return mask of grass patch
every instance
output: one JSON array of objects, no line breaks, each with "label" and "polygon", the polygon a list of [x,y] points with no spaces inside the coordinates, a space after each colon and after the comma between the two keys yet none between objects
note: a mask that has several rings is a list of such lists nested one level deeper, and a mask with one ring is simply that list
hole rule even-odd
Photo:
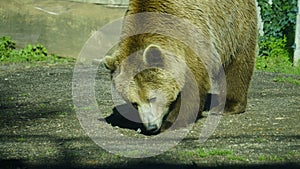
[{"label": "grass patch", "polygon": [[235,155],[228,155],[227,158],[232,161],[243,161],[244,162],[248,160],[244,157]]},{"label": "grass patch", "polygon": [[281,77],[273,79],[273,81],[278,82],[286,82],[298,85],[300,85],[300,78],[296,79],[297,78],[285,77]]},{"label": "grass patch", "polygon": [[198,149],[197,152],[198,156],[203,158],[213,156],[222,156],[233,155],[233,151],[232,150],[228,150],[216,149],[207,151],[207,150],[202,149]]},{"label": "grass patch", "polygon": [[264,162],[268,161],[275,162],[280,162],[288,160],[286,159],[296,158],[294,159],[300,158],[300,151],[298,150],[295,150],[291,151],[285,154],[279,155],[281,156],[277,155],[270,154],[266,155],[266,154],[258,156],[258,160]]},{"label": "grass patch", "polygon": [[186,151],[180,152],[179,155],[183,158],[181,159],[192,158],[203,158],[220,157],[224,157],[232,161],[246,161],[246,158],[236,155],[233,150],[220,149],[216,149],[208,150],[202,148],[198,148],[198,149]]},{"label": "grass patch", "polygon": [[[285,37],[282,39],[277,39],[272,37],[267,41],[263,41],[265,42],[260,43],[260,48],[261,50],[260,55],[256,60],[256,69],[268,72],[282,73],[284,74],[295,75],[300,76],[300,66],[293,66],[289,52],[286,46],[287,41]],[[274,79],[274,81],[279,82],[285,82],[292,83],[298,85],[300,85],[300,78],[286,77],[283,76],[278,78]]]},{"label": "grass patch", "polygon": [[300,150],[292,150],[294,151],[290,151],[288,154],[288,155],[296,157],[300,157]]},{"label": "grass patch", "polygon": [[5,63],[47,63],[51,64],[60,63],[74,62],[75,60],[76,59],[58,56],[53,54],[49,54],[47,50],[44,46],[39,44],[35,45],[28,45],[27,47],[20,49],[16,49],[16,43],[9,38],[11,37],[4,37],[0,38],[0,62]]},{"label": "grass patch", "polygon": [[271,161],[275,162],[284,161],[284,158],[282,157],[280,157],[276,155],[262,155],[258,157],[259,161]]}]

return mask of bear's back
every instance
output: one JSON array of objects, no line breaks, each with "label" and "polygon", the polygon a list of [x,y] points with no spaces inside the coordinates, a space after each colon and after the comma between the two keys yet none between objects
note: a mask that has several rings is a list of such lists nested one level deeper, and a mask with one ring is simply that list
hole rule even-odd
[{"label": "bear's back", "polygon": [[[223,64],[235,56],[235,52],[239,50],[245,50],[246,46],[255,44],[257,35],[257,16],[255,0],[237,0],[233,1],[215,0],[166,0],[162,1],[152,0],[143,1],[139,0],[131,0],[129,4],[127,15],[148,12],[156,12],[168,14],[181,19],[186,19],[201,31],[203,35],[201,40],[209,42],[215,49],[220,57]],[[151,25],[156,25],[150,22],[156,22],[156,18],[147,20],[150,29],[156,29],[151,27]]]}]

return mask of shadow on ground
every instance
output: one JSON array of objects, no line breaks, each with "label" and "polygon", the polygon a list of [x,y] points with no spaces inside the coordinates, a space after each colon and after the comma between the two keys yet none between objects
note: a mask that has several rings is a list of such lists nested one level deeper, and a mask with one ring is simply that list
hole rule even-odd
[{"label": "shadow on ground", "polygon": [[[122,104],[124,105],[120,105],[113,108],[112,114],[103,119],[98,119],[101,121],[105,121],[115,127],[115,126],[126,129],[135,130],[135,131],[140,130],[142,134],[149,135],[146,131],[143,125],[138,113],[134,107],[132,105],[128,104]],[[207,111],[211,108],[217,105],[217,101],[212,99],[213,98],[217,97],[217,95],[209,94],[207,96],[206,102],[204,106],[204,110]],[[198,120],[199,119],[203,116],[198,116]]]},{"label": "shadow on ground", "polygon": [[104,119],[98,119],[101,121],[105,121],[115,127],[116,126],[127,129],[136,130],[144,128],[139,117],[138,113],[134,109],[132,106],[126,104],[115,107],[114,106],[113,112],[112,114]]},{"label": "shadow on ground", "polygon": [[[80,169],[99,168],[103,169],[130,168],[143,168],[147,169],[154,168],[160,169],[165,168],[179,169],[184,168],[200,168],[215,169],[220,168],[229,169],[234,168],[241,169],[280,168],[289,169],[300,168],[299,157],[299,142],[300,138],[299,127],[299,86],[287,83],[279,83],[272,81],[279,75],[260,72],[256,72],[249,98],[249,108],[247,113],[223,118],[214,134],[206,143],[201,145],[197,142],[203,120],[198,121],[194,130],[176,147],[158,156],[144,159],[131,159],[108,153],[93,142],[81,127],[73,108],[72,97],[72,83],[73,67],[39,67],[31,69],[0,72],[0,169],[24,169],[71,168]],[[105,100],[100,103],[105,119],[99,119],[106,121],[112,125],[134,130],[141,126],[123,117],[128,117],[134,121],[139,122],[136,115],[128,114],[129,110],[125,111],[125,114],[118,114],[117,107],[111,112],[110,102]],[[204,158],[190,153],[203,149],[209,152],[216,149],[223,150],[232,150],[234,158],[243,160],[231,160],[221,155],[212,155]],[[110,90],[110,83],[106,83],[105,78],[99,78],[101,91]],[[110,94],[100,93],[104,98],[111,99]],[[118,140],[111,140],[111,143],[118,143]],[[124,149],[116,144],[116,149]],[[125,135],[128,130],[121,130]],[[156,146],[159,149],[164,144]],[[120,130],[116,127],[116,131]]]},{"label": "shadow on ground", "polygon": [[295,163],[275,164],[250,165],[229,165],[221,166],[223,165],[217,166],[205,166],[189,165],[185,165],[179,164],[181,165],[171,164],[162,163],[148,162],[143,162],[128,164],[125,167],[124,164],[113,164],[110,166],[105,165],[105,166],[94,165],[88,166],[77,167],[72,165],[60,164],[50,165],[46,163],[42,164],[32,165],[26,165],[26,162],[19,160],[12,159],[10,160],[1,160],[0,163],[0,167],[3,169],[42,169],[40,168],[47,169],[57,168],[70,169],[88,169],[92,168],[107,169],[116,169],[120,168],[129,169],[180,169],[195,169],[199,168],[204,169],[242,169],[240,168],[247,169],[299,169],[300,165]]}]

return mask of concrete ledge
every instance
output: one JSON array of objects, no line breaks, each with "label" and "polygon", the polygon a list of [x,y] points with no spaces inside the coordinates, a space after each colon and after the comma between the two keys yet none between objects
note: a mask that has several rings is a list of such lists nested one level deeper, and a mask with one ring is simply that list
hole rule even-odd
[{"label": "concrete ledge", "polygon": [[71,0],[69,1],[79,2],[92,3],[99,4],[112,7],[127,7],[129,3],[129,0]]},{"label": "concrete ledge", "polygon": [[49,53],[53,53],[62,56],[77,57],[85,43],[91,36],[103,26],[111,22],[124,16],[125,9],[121,8],[108,8],[101,5],[96,5],[92,3],[80,3],[72,2],[69,0],[38,0],[33,3],[32,0],[23,0],[21,1],[6,1],[0,2],[0,37],[5,36],[11,37],[17,44],[17,48],[22,48],[30,44],[42,44],[47,48]]}]

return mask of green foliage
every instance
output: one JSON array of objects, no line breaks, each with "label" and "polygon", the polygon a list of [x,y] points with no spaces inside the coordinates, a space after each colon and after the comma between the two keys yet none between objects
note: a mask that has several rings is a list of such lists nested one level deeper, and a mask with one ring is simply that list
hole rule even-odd
[{"label": "green foliage", "polygon": [[280,161],[284,161],[284,158],[276,155],[262,155],[257,158],[261,161],[275,161],[279,162]]},{"label": "green foliage", "polygon": [[289,53],[287,49],[286,48],[286,38],[280,39],[276,39],[272,37],[267,41],[264,41],[260,43],[260,47],[261,51],[260,55],[257,59],[256,64],[256,68],[259,70],[263,70],[273,72],[281,72],[285,69],[290,68],[292,67],[292,63],[289,58]]},{"label": "green foliage", "polygon": [[300,78],[296,79],[298,78],[286,77],[281,77],[273,79],[273,81],[278,82],[286,82],[291,83],[296,85],[300,85]]},{"label": "green foliage", "polygon": [[297,0],[272,0],[272,4],[269,4],[270,0],[258,0],[259,5],[261,8],[261,16],[264,22],[264,28],[265,38],[267,39],[271,37],[279,38],[283,38],[283,37],[288,35],[288,34],[291,29],[294,33],[296,22],[296,17],[298,9],[297,8]]},{"label": "green foliage", "polygon": [[198,149],[184,151],[180,151],[179,155],[183,160],[187,158],[206,158],[219,157],[223,157],[227,158],[232,161],[246,161],[246,158],[243,157],[235,154],[233,150],[215,149],[211,149],[211,150],[200,148],[196,148]]},{"label": "green foliage", "polygon": [[261,8],[261,16],[264,23],[264,36],[260,38],[260,42],[264,42],[268,41],[271,37],[273,37],[277,39],[281,39],[287,36],[286,47],[287,48],[289,53],[289,57],[292,58],[293,54],[294,46],[295,34],[296,22],[296,18],[298,10],[297,5],[297,0],[272,0],[272,4],[268,3],[271,1],[267,0],[258,0],[259,5]]},{"label": "green foliage", "polygon": [[73,61],[73,59],[60,57],[52,54],[48,54],[48,53],[47,49],[43,46],[39,44],[37,45],[29,45],[26,47],[22,49],[17,50],[16,47],[16,43],[12,41],[9,37],[2,37],[0,40],[0,62],[21,62],[34,63],[38,62],[55,63],[68,62]]},{"label": "green foliage", "polygon": [[[260,44],[261,52],[259,57],[257,58],[256,63],[256,69],[265,71],[270,72],[282,73],[287,74],[296,75],[300,75],[300,66],[294,67],[290,59],[288,49],[287,51],[286,44],[286,40],[285,36],[283,39],[278,39],[271,37],[268,41],[262,42]],[[279,82],[285,82],[292,83],[298,85],[300,85],[300,79],[295,77],[296,78],[282,76],[275,79],[274,80],[274,81]]]},{"label": "green foliage", "polygon": [[2,49],[5,50],[15,49],[15,44],[16,46],[15,42],[14,42],[8,37],[2,37],[0,43],[0,48],[2,52]]},{"label": "green foliage", "polygon": [[[300,66],[294,67],[291,61],[290,62],[289,54],[288,50],[285,48],[286,44],[286,38],[280,39],[270,38],[269,41],[263,42],[260,44],[261,50],[262,48],[261,56],[258,57],[256,61],[256,69],[265,71],[270,72],[282,73],[287,74],[296,75],[300,75]],[[296,85],[300,85],[300,79],[295,77],[296,78],[282,76],[275,79],[274,80],[274,81],[279,82],[286,82],[296,84]]]},{"label": "green foliage", "polygon": [[199,157],[203,158],[211,156],[222,156],[233,155],[233,151],[231,150],[226,150],[216,149],[208,151],[203,149],[198,149],[197,152]]},{"label": "green foliage", "polygon": [[[295,30],[296,22],[296,18],[298,10],[297,5],[297,0],[272,0],[272,4],[270,0],[258,0],[258,3],[261,9],[261,16],[264,23],[264,36],[260,37],[259,46],[260,50],[259,55],[256,62],[256,69],[261,70],[272,72],[300,75],[300,66],[296,67],[293,67],[292,63],[294,51]],[[288,82],[292,82],[289,79]],[[282,79],[279,81],[283,81]]]},{"label": "green foliage", "polygon": [[283,73],[288,74],[300,75],[300,66],[294,67],[291,60],[290,59],[288,50],[286,48],[286,38],[280,39],[276,39],[272,37],[269,40],[264,42],[260,43],[260,47],[261,51],[260,55],[256,60],[256,69],[271,72]]}]

